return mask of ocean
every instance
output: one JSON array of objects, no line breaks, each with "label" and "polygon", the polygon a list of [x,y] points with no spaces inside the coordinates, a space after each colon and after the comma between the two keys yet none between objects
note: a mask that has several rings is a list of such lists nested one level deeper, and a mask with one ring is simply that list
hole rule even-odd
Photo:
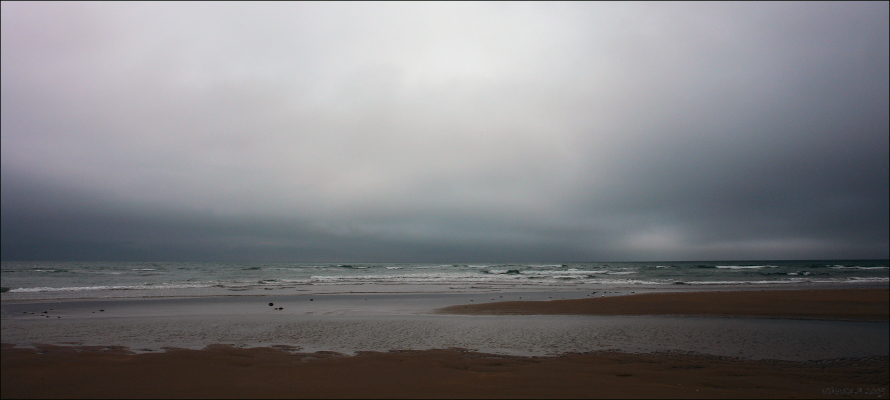
[{"label": "ocean", "polygon": [[886,288],[888,284],[888,260],[821,260],[817,261],[773,261],[435,264],[431,263],[247,263],[125,262],[2,262],[2,341],[23,347],[37,344],[123,346],[137,352],[162,351],[168,347],[199,349],[215,344],[248,347],[284,346],[304,352],[331,351],[350,355],[362,351],[418,350],[460,348],[496,354],[534,356],[606,350],[630,352],[684,351],[726,356],[796,360],[887,355],[887,322],[658,316],[501,315],[452,315],[433,312],[445,306],[501,301],[538,301],[624,295],[656,291],[687,291],[846,288]]},{"label": "ocean", "polygon": [[203,297],[242,295],[280,295],[314,293],[337,294],[362,293],[449,293],[472,292],[571,291],[630,288],[675,290],[683,288],[707,290],[755,287],[778,288],[801,288],[829,286],[888,285],[888,260],[811,260],[803,261],[615,262],[566,263],[482,263],[460,264],[412,263],[264,263],[162,262],[50,262],[10,261],[2,262],[2,301],[128,298]]}]

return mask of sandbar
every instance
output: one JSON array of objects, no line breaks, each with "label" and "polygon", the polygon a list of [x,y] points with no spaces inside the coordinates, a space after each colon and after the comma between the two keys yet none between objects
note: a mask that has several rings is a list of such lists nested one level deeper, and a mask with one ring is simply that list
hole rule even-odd
[{"label": "sandbar", "polygon": [[816,289],[810,290],[720,291],[698,292],[665,292],[634,294],[622,296],[543,301],[510,301],[450,306],[440,309],[440,313],[459,314],[498,315],[560,314],[567,315],[689,315],[712,316],[744,316],[749,317],[859,320],[887,321],[890,308],[890,291],[886,289]]}]

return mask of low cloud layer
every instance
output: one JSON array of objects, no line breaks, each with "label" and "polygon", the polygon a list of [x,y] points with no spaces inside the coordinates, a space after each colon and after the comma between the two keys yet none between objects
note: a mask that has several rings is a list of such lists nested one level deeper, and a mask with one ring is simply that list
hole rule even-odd
[{"label": "low cloud layer", "polygon": [[2,259],[350,261],[554,261],[815,258],[886,258],[888,251],[888,129],[888,47],[888,3],[382,3],[111,3],[2,3]]}]

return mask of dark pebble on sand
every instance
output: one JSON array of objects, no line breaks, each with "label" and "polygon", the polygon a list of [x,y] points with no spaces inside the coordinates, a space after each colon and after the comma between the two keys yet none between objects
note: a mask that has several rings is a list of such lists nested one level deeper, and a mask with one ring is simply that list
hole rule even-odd
[{"label": "dark pebble on sand", "polygon": [[274,303],[271,303],[270,301],[269,306],[273,306]]},{"label": "dark pebble on sand", "polygon": [[310,298],[309,300],[312,301],[314,300]]},{"label": "dark pebble on sand", "polygon": [[98,310],[101,312],[102,312],[106,311],[103,309]]}]

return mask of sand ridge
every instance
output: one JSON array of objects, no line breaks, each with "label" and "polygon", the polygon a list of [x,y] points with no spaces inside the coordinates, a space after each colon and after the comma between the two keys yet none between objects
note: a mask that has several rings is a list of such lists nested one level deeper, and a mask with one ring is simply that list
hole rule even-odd
[{"label": "sand ridge", "polygon": [[541,301],[512,301],[449,306],[436,311],[441,313],[454,314],[515,315],[544,314],[591,315],[680,315],[735,316],[887,321],[890,313],[890,289],[849,289],[841,290],[825,289],[819,290],[721,291],[701,292],[669,292],[634,294],[630,295],[581,299]]}]

